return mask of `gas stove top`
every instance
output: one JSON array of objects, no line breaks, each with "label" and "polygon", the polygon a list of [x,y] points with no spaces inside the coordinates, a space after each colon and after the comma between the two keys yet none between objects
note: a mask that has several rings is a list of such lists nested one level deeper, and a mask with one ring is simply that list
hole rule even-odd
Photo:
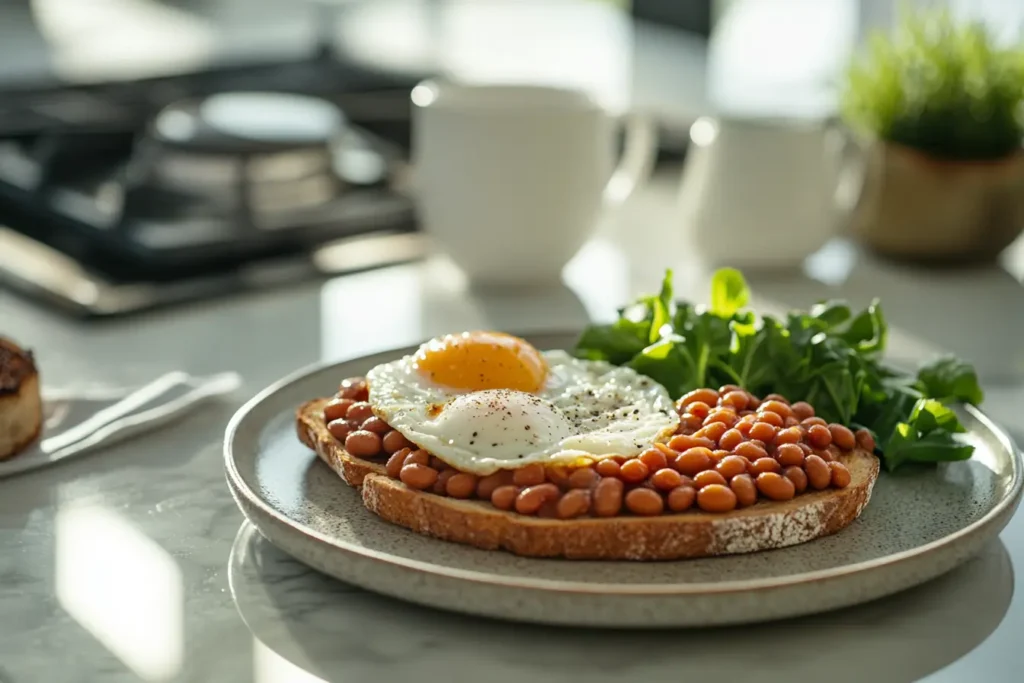
[{"label": "gas stove top", "polygon": [[[413,258],[418,252],[414,210],[406,189],[410,84],[352,77],[327,58],[302,62],[157,78],[129,83],[66,86],[14,93],[0,102],[0,281],[80,315],[110,315],[128,313],[168,303]],[[379,237],[407,235],[402,246],[351,259],[323,257],[353,243],[381,244]]]}]

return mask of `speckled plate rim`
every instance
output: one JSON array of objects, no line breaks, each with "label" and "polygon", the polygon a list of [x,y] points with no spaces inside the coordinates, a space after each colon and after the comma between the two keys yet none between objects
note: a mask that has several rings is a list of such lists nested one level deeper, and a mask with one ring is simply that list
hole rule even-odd
[{"label": "speckled plate rim", "polygon": [[[293,385],[344,366],[372,358],[397,357],[413,352],[416,346],[391,349],[350,359],[311,364],[288,375],[262,390],[237,410],[226,427],[223,447],[226,477],[233,494],[244,499],[243,513],[260,529],[259,521],[251,518],[250,511],[254,510],[280,525],[294,529],[308,538],[367,560],[446,578],[491,586],[516,588],[561,593],[631,596],[699,595],[741,593],[830,580],[887,569],[916,560],[986,530],[994,524],[1006,525],[1019,501],[1024,485],[1024,458],[1011,437],[979,409],[968,405],[965,409],[987,428],[1011,457],[1013,467],[1012,482],[1002,499],[979,519],[953,533],[915,548],[873,559],[824,570],[754,580],[668,584],[585,583],[550,579],[519,577],[512,579],[485,572],[454,568],[397,556],[354,544],[326,535],[289,517],[273,507],[248,485],[237,466],[234,447],[239,429],[256,408]],[[578,333],[563,331],[519,333],[526,339],[551,339],[548,345],[541,343],[544,348],[557,348],[560,344],[553,340],[574,338]]]}]

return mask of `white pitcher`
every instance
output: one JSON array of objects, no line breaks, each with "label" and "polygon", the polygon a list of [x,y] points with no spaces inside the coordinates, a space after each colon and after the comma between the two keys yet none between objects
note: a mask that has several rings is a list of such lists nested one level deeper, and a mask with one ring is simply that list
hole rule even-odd
[{"label": "white pitcher", "polygon": [[844,134],[826,121],[786,121],[765,119],[701,118],[692,125],[680,196],[680,209],[693,245],[709,264],[743,267],[784,267],[797,265],[839,232],[858,192],[856,153]]}]

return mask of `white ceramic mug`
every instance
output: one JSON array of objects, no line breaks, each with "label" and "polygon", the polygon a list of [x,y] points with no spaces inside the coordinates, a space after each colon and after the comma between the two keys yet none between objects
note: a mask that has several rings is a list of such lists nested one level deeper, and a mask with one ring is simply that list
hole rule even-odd
[{"label": "white ceramic mug", "polygon": [[472,283],[505,285],[541,283],[559,279],[562,268],[591,235],[601,209],[624,200],[650,171],[657,137],[652,122],[637,116],[626,119],[626,145],[619,168],[615,171],[616,134],[620,123],[582,92],[544,86],[472,85],[427,81],[413,89],[413,169],[419,214],[426,233],[465,272]]},{"label": "white ceramic mug", "polygon": [[847,211],[841,196],[846,189],[843,170],[848,151],[845,137],[827,121],[788,121],[727,118],[701,118],[692,125],[681,191],[681,212],[693,244],[709,263],[747,267],[796,266],[841,231]]}]

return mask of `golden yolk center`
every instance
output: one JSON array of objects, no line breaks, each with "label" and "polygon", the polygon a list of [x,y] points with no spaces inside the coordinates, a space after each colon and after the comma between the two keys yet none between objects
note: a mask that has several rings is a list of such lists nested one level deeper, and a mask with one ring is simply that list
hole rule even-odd
[{"label": "golden yolk center", "polygon": [[450,335],[427,344],[419,350],[415,356],[416,367],[420,374],[434,382],[452,388],[468,390],[508,389],[534,393],[541,389],[546,378],[547,366],[539,351],[524,340],[507,334],[494,332],[468,332],[458,335]]}]

